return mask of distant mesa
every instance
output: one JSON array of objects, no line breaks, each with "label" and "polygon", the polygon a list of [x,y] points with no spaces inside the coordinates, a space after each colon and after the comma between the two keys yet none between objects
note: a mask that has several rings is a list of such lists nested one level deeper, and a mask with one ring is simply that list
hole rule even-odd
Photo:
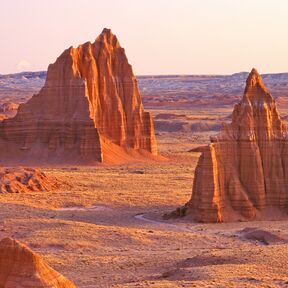
[{"label": "distant mesa", "polygon": [[94,43],[88,42],[76,48],[70,47],[59,56],[54,64],[49,65],[45,85],[38,94],[33,96],[27,103],[20,105],[17,114],[14,118],[4,120],[0,124],[0,160],[5,163],[13,160],[20,163],[70,163],[106,162],[113,158],[123,159],[131,152],[147,153],[153,156],[157,155],[157,146],[152,117],[150,113],[144,110],[136,79],[124,51],[115,35],[108,29],[104,29]]},{"label": "distant mesa", "polygon": [[22,288],[63,288],[76,288],[76,286],[62,275],[50,267],[41,257],[41,256],[35,253],[25,245],[16,240],[10,238],[6,238],[0,241],[0,287],[13,288],[21,287]]},{"label": "distant mesa", "polygon": [[43,172],[38,169],[17,167],[18,168],[0,168],[0,193],[14,193],[37,192],[42,192],[51,191],[57,188],[61,185],[57,179],[53,177],[49,177]]},{"label": "distant mesa", "polygon": [[266,88],[261,77],[254,68],[247,79],[245,91],[242,100],[234,108],[231,124],[225,124],[219,134],[213,138],[211,144],[203,148],[196,168],[191,199],[185,206],[179,209],[176,214],[189,215],[198,222],[214,222],[261,219],[273,219],[277,217],[286,216],[288,211],[288,140],[287,129],[281,119],[276,107],[275,101]]}]

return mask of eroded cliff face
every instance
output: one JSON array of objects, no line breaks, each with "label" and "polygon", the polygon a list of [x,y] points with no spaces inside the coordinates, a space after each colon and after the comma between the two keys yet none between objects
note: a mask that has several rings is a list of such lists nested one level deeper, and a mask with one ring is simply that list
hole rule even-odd
[{"label": "eroded cliff face", "polygon": [[191,214],[197,221],[210,222],[234,221],[241,219],[273,219],[277,213],[287,213],[288,205],[288,147],[287,128],[281,120],[274,99],[266,89],[260,76],[254,68],[248,77],[242,101],[235,106],[232,117],[232,123],[224,125],[219,135],[211,139],[211,144],[203,149],[196,168],[191,199],[185,206],[185,214]]},{"label": "eroded cliff face", "polygon": [[125,54],[116,37],[109,29],[105,29],[93,44],[88,42],[76,48],[71,47],[63,52],[54,64],[49,65],[45,85],[38,94],[33,96],[28,102],[20,106],[17,114],[14,118],[3,121],[0,127],[0,144],[7,143],[0,156],[5,160],[10,158],[13,149],[24,160],[33,157],[59,162],[76,161],[105,161],[105,152],[102,148],[102,143],[112,143],[121,147],[125,150],[131,149],[147,151],[157,156],[157,148],[152,117],[149,113],[144,111],[135,76]]},{"label": "eroded cliff face", "polygon": [[25,245],[16,240],[10,238],[6,238],[0,241],[0,287],[15,287],[32,288],[30,287],[39,288],[51,287],[60,288],[76,288],[76,286],[62,275],[47,265],[39,255],[35,253]]}]

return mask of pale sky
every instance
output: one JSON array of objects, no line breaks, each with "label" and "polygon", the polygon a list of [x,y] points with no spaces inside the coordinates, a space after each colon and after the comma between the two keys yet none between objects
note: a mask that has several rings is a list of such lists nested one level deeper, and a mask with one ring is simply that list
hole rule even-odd
[{"label": "pale sky", "polygon": [[152,74],[228,74],[243,71],[248,71],[255,66],[261,73],[276,72],[288,72],[288,0],[0,0],[0,74],[12,73],[22,71],[33,71],[46,70],[49,63],[53,63],[63,50],[72,45],[76,46],[88,41],[94,41],[104,27],[111,28],[126,51],[128,59],[137,75]]}]

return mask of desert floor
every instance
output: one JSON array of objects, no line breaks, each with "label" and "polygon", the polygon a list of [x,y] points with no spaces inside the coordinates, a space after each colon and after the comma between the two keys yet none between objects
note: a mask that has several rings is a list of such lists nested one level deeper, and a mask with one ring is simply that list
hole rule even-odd
[{"label": "desert floor", "polygon": [[[98,287],[243,287],[288,287],[288,221],[252,222],[244,222],[217,224],[204,224],[192,223],[186,220],[163,220],[162,215],[173,210],[187,202],[191,196],[193,176],[199,153],[187,151],[200,144],[207,143],[210,133],[186,133],[182,132],[172,133],[164,132],[158,133],[159,151],[170,160],[159,162],[152,162],[112,166],[43,168],[47,175],[54,176],[66,183],[58,190],[51,192],[20,194],[0,194],[0,237],[13,237],[25,243],[35,251],[41,254],[50,265],[73,281],[79,287],[85,288]],[[246,237],[246,232],[253,231],[254,227],[261,237]]]}]

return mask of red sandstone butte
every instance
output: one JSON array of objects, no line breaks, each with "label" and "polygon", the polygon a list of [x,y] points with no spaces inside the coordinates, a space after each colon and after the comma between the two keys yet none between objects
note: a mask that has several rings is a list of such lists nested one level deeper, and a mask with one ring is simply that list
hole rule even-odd
[{"label": "red sandstone butte", "polygon": [[104,29],[94,43],[88,42],[76,48],[70,47],[59,56],[54,64],[49,65],[45,84],[38,94],[33,96],[27,103],[20,105],[17,115],[13,118],[5,120],[0,123],[0,159],[3,164],[10,163],[9,160],[16,160],[20,163],[32,162],[41,163],[57,162],[61,163],[78,162],[101,162],[113,158],[125,158],[125,153],[134,152],[144,152],[153,155],[157,155],[157,146],[151,113],[144,111],[136,78],[128,61],[124,50],[120,45],[116,36],[108,29]]},{"label": "red sandstone butte", "polygon": [[266,88],[261,77],[254,68],[248,77],[244,94],[240,103],[235,106],[232,116],[232,123],[224,125],[219,135],[211,139],[211,144],[203,148],[195,173],[191,200],[185,205],[184,210],[180,209],[184,214],[193,216],[195,220],[203,222],[214,222],[261,219],[273,219],[278,215],[287,215],[288,201],[288,151],[287,130],[277,110],[275,101]]}]

